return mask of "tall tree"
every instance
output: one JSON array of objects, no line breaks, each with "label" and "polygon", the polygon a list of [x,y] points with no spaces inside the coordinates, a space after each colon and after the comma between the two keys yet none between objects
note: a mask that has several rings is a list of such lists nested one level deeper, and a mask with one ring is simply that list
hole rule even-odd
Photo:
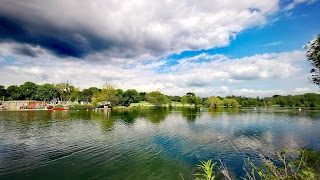
[{"label": "tall tree", "polygon": [[189,92],[187,94],[186,92],[187,101],[190,105],[195,104],[196,104],[195,101],[196,101],[196,97],[195,93]]},{"label": "tall tree", "polygon": [[104,103],[102,104],[112,103],[109,105],[114,106],[117,104],[118,100],[116,94],[117,96],[117,91],[113,86],[109,84],[105,84],[101,90],[101,92],[96,93],[93,95],[95,104],[96,103]]},{"label": "tall tree", "polygon": [[309,61],[310,61],[313,66],[313,67],[310,72],[312,73],[311,82],[318,85],[320,89],[320,35],[318,35],[317,38],[316,38],[307,44],[306,47],[308,49],[307,52],[307,57]]},{"label": "tall tree", "polygon": [[7,96],[7,91],[3,85],[0,85],[0,99],[1,97],[0,101],[2,101],[4,98],[5,97]]},{"label": "tall tree", "polygon": [[141,92],[139,93],[140,95],[140,101],[146,101],[147,100],[146,97],[147,93],[145,92]]},{"label": "tall tree", "polygon": [[151,103],[152,104],[153,104],[157,107],[161,107],[165,104],[169,103],[169,101],[165,95],[158,91],[153,91],[155,92],[151,92],[147,94],[147,101]]},{"label": "tall tree", "polygon": [[195,103],[195,107],[197,107],[201,105],[203,101],[201,97],[197,96],[199,97],[196,97],[194,103]]},{"label": "tall tree", "polygon": [[22,95],[24,99],[29,100],[30,100],[34,99],[34,95],[36,92],[37,88],[37,84],[36,84],[32,82],[28,81],[28,82],[23,83],[25,84],[20,85],[21,95]]},{"label": "tall tree", "polygon": [[38,100],[45,101],[49,101],[53,99],[58,97],[58,92],[54,86],[53,84],[42,84],[44,85],[39,85],[34,95],[35,99]]},{"label": "tall tree", "polygon": [[224,98],[223,101],[224,106],[229,107],[237,107],[238,106],[238,102],[236,100],[232,99]]},{"label": "tall tree", "polygon": [[128,90],[124,92],[123,97],[123,101],[125,106],[130,106],[131,103],[139,102],[140,98],[140,94],[134,89],[128,89]]},{"label": "tall tree", "polygon": [[7,88],[8,99],[11,100],[20,100],[24,97],[22,97],[20,87],[16,85],[12,85]]},{"label": "tall tree", "polygon": [[124,91],[121,89],[117,89],[117,92],[116,97],[118,101],[117,100],[117,105],[121,105],[120,106],[124,105],[124,102],[123,97]]},{"label": "tall tree", "polygon": [[67,83],[58,83],[60,84],[56,84],[55,87],[57,91],[59,94],[60,100],[62,101],[67,99],[67,95],[66,92],[68,88],[69,84]]},{"label": "tall tree", "polygon": [[100,89],[96,87],[90,87],[89,89],[93,91],[93,93],[101,92],[101,89]]},{"label": "tall tree", "polygon": [[208,99],[208,101],[210,105],[211,108],[217,108],[222,105],[223,105],[223,101],[222,101],[218,98],[214,96],[210,96]]},{"label": "tall tree", "polygon": [[188,99],[187,96],[182,96],[184,97],[180,97],[182,98],[180,99],[183,106],[187,103],[188,103]]},{"label": "tall tree", "polygon": [[89,88],[90,89],[83,89],[83,90],[79,95],[79,100],[82,101],[87,102],[91,102],[92,100],[92,99],[94,92],[93,90]]},{"label": "tall tree", "polygon": [[79,96],[81,95],[81,91],[77,88],[73,87],[75,86],[69,86],[73,88],[70,88],[70,92],[68,93],[70,93],[69,98],[69,100],[73,101],[71,102],[78,101],[79,101]]},{"label": "tall tree", "polygon": [[71,85],[67,82],[68,83],[60,83],[55,85],[55,87],[57,90],[59,94],[61,102],[62,101],[68,100],[71,101],[72,99],[72,92],[73,94],[76,90],[77,92],[77,88],[75,88],[75,87]]}]

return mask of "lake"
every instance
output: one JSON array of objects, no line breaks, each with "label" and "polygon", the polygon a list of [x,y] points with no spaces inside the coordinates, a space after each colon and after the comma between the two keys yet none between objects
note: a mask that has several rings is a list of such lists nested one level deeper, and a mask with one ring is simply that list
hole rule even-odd
[{"label": "lake", "polygon": [[230,173],[236,180],[245,175],[242,169],[244,158],[249,157],[256,161],[260,152],[273,159],[276,151],[285,148],[293,151],[306,146],[316,149],[320,149],[320,109],[306,109],[300,111],[296,108],[259,108],[255,110],[251,108],[243,108],[241,109],[227,109],[217,110],[205,109],[201,111],[197,109],[135,109],[128,111],[11,111],[0,111],[0,179],[122,179],[183,179],[194,179],[193,174],[197,172],[196,164],[201,160],[212,159],[217,162],[219,157],[227,166]]}]

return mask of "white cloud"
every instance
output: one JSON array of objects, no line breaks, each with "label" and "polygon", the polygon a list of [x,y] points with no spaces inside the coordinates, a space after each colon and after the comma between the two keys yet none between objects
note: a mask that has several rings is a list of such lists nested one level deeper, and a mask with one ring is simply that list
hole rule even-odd
[{"label": "white cloud", "polygon": [[[190,58],[180,60],[178,65],[170,67],[170,71],[176,74],[179,74],[188,72],[192,72],[191,76],[198,77],[204,77],[211,80],[215,79],[226,80],[247,80],[270,79],[274,78],[281,79],[288,78],[300,70],[301,67],[296,64],[302,61],[305,61],[305,53],[301,51],[294,51],[287,53],[273,53],[269,54],[255,55],[250,57],[246,57],[238,59],[231,59],[225,56],[221,55],[213,55],[203,54]],[[199,63],[193,60],[196,58]],[[189,61],[192,59],[193,61]]]},{"label": "white cloud", "polygon": [[293,90],[294,94],[302,94],[312,92],[312,90],[308,88],[296,88]]},{"label": "white cloud", "polygon": [[265,44],[259,46],[261,47],[265,47],[274,46],[281,45],[284,43],[281,41],[278,41],[269,43]]},{"label": "white cloud", "polygon": [[[51,37],[55,39],[58,34],[48,34],[50,33],[63,32],[69,35],[66,40],[78,43],[69,47],[85,53],[90,52],[89,55],[94,55],[91,50],[102,52],[107,59],[112,58],[150,59],[187,50],[197,50],[225,46],[229,44],[230,38],[234,38],[240,32],[251,27],[265,24],[268,16],[278,11],[279,5],[278,0],[261,1],[243,0],[238,2],[234,1],[217,0],[215,1],[209,0],[195,1],[197,0],[153,1],[145,0],[133,1],[129,0],[117,1],[106,1],[102,0],[84,1],[68,0],[70,1],[59,0],[47,1],[37,0],[29,2],[5,0],[1,2],[0,11],[10,17],[14,17],[33,27],[38,27],[29,30],[36,35],[44,35],[37,31],[46,31],[46,38]],[[43,48],[53,48],[51,44],[44,44]],[[59,39],[67,46],[69,43]],[[100,42],[103,51],[98,47]],[[85,47],[91,45],[93,47]]]},{"label": "white cloud", "polygon": [[22,56],[16,56],[17,60],[8,65],[0,66],[0,80],[3,85],[8,86],[14,84],[21,84],[27,81],[32,81],[38,84],[47,83],[53,83],[68,82],[83,89],[92,86],[101,87],[104,83],[109,83],[117,87],[125,90],[131,88],[148,92],[158,90],[169,95],[183,95],[188,92],[194,92],[198,95],[203,96],[217,95],[222,96],[231,95],[258,96],[262,97],[277,94],[300,94],[306,92],[316,92],[316,87],[309,84],[308,79],[310,65],[305,57],[305,52],[301,51],[293,51],[291,52],[264,54],[258,54],[253,56],[233,59],[223,55],[217,54],[213,55],[205,54],[201,54],[196,56],[178,60],[176,65],[170,65],[172,60],[160,59],[162,60],[136,63],[118,64],[112,64],[107,62],[81,61],[72,58],[66,59],[55,58],[48,54],[43,54],[38,57],[34,58]]},{"label": "white cloud", "polygon": [[291,10],[297,6],[298,5],[303,3],[312,4],[316,2],[318,0],[293,0],[293,1],[286,5],[284,8],[285,11]]}]

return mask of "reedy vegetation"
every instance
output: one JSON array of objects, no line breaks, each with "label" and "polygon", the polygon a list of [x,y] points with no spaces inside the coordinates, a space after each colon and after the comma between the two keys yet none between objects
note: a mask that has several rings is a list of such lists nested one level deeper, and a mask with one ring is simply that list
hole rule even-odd
[{"label": "reedy vegetation", "polygon": [[[268,158],[261,154],[259,154],[260,158],[260,162],[257,164],[255,163],[249,158],[244,159],[243,169],[245,172],[245,177],[242,177],[242,179],[247,180],[315,180],[320,178],[320,150],[316,151],[309,148],[304,148],[297,151],[299,157],[295,159],[291,159],[288,155],[289,151],[286,149],[282,149],[279,153],[279,150],[276,154],[277,159],[281,165],[276,166],[275,161]],[[216,163],[212,163],[211,159],[207,161],[201,161],[201,164],[197,165],[202,173],[196,173],[196,180],[211,180],[215,179],[214,170]],[[228,172],[226,165],[219,160],[221,165],[218,169],[224,176],[226,180],[232,180],[232,179]]]}]

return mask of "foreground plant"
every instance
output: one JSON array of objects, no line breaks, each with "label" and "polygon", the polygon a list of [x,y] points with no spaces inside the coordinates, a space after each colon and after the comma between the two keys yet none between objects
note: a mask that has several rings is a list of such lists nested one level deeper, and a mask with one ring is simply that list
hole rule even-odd
[{"label": "foreground plant", "polygon": [[193,175],[198,176],[200,176],[195,179],[197,180],[214,180],[215,178],[214,172],[213,169],[216,164],[216,162],[214,163],[212,163],[212,159],[211,159],[207,161],[201,161],[200,160],[201,164],[197,165],[203,172],[204,173],[197,173]]},{"label": "foreground plant", "polygon": [[[242,177],[242,179],[247,180],[306,180],[311,180],[320,179],[320,151],[315,151],[311,149],[302,149],[296,152],[299,154],[299,158],[293,160],[290,158],[288,158],[288,149],[282,149],[281,151],[276,153],[276,157],[281,164],[282,165],[278,166],[272,160],[265,157],[264,155],[260,154],[260,162],[257,166],[250,158],[246,158],[243,168],[245,172],[245,177]],[[216,164],[211,162],[213,161],[210,160],[206,161],[201,161],[201,165],[197,165],[204,173],[196,174],[195,175],[203,177],[207,180],[211,180],[215,178],[214,174],[213,169]],[[221,166],[218,169],[224,176],[226,180],[230,180],[232,179],[229,174],[226,166],[219,158]]]}]

